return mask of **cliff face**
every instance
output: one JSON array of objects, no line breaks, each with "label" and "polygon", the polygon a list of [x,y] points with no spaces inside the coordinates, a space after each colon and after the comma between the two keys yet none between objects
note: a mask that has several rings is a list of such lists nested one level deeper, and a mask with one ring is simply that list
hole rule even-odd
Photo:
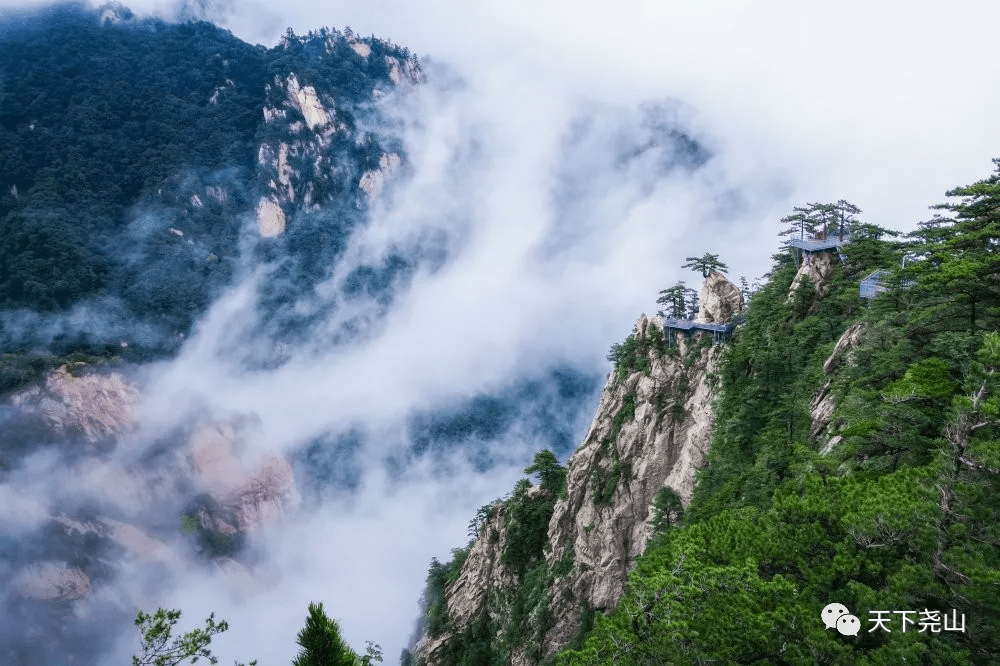
[{"label": "cliff face", "polygon": [[817,296],[823,298],[828,294],[830,287],[830,282],[833,276],[838,260],[837,254],[833,252],[817,252],[807,255],[800,266],[790,287],[788,299],[790,303],[795,293],[806,278],[810,280]]},{"label": "cliff face", "polygon": [[714,270],[705,280],[699,294],[699,307],[698,320],[707,323],[728,323],[734,314],[743,310],[745,306],[743,297],[738,288],[723,275]]},{"label": "cliff face", "polygon": [[814,439],[826,439],[822,449],[824,454],[828,453],[843,439],[838,435],[831,433],[831,421],[836,405],[831,389],[833,378],[841,367],[852,362],[851,353],[862,342],[865,330],[865,323],[859,322],[848,327],[838,340],[833,351],[824,363],[823,370],[827,378],[821,389],[814,394],[810,403],[810,415],[811,419],[810,436]]},{"label": "cliff face", "polygon": [[[142,398],[142,389],[119,372],[103,372],[82,364],[65,365],[48,373],[42,382],[9,396],[6,402],[20,414],[31,415],[66,448],[67,463],[77,484],[76,492],[99,500],[100,512],[79,510],[56,502],[46,508],[52,541],[68,544],[84,552],[73,565],[59,559],[20,561],[12,587],[20,597],[46,601],[70,601],[90,596],[100,578],[112,577],[117,567],[130,567],[138,563],[178,566],[182,559],[176,550],[187,539],[217,561],[236,551],[242,537],[279,518],[287,506],[298,500],[292,467],[283,457],[268,452],[256,436],[255,423],[222,418],[194,425],[179,437],[176,447],[130,463],[106,455],[109,446],[124,442],[136,431],[135,415]],[[165,529],[162,521],[147,525],[143,518],[154,512],[176,511]],[[121,549],[121,557],[111,560],[88,556],[106,547]],[[175,488],[189,488],[191,497],[178,495]],[[121,601],[126,606],[134,606],[135,598]]]},{"label": "cliff face", "polygon": [[[652,502],[658,491],[666,485],[678,493],[685,504],[690,498],[696,470],[702,465],[711,441],[712,421],[710,375],[717,369],[721,348],[705,346],[680,338],[676,356],[649,352],[650,372],[634,372],[621,383],[612,378],[602,396],[597,415],[583,444],[569,461],[568,498],[558,502],[548,531],[552,549],[547,559],[551,568],[572,550],[573,571],[556,582],[551,597],[555,623],[546,637],[546,651],[560,650],[575,637],[582,609],[611,610],[621,597],[629,568],[643,550],[651,534]],[[636,337],[644,338],[663,323],[657,318],[642,317],[636,325]],[[610,494],[601,485],[610,475],[621,477]]]},{"label": "cliff face", "polygon": [[[461,643],[474,622],[489,621],[494,648],[515,665],[530,665],[570,644],[579,633],[582,617],[590,611],[611,611],[622,597],[629,569],[643,551],[652,533],[654,499],[663,488],[671,488],[686,506],[692,494],[696,471],[703,465],[712,437],[713,376],[721,361],[722,347],[712,346],[708,338],[678,336],[677,347],[666,347],[661,318],[641,316],[626,346],[629,357],[620,359],[602,394],[595,418],[582,444],[568,461],[565,492],[555,502],[547,530],[543,564],[521,579],[504,564],[503,555],[508,539],[508,504],[501,504],[483,525],[455,581],[443,590],[451,622],[447,630],[431,639],[424,636],[415,647],[416,663],[450,663],[445,656],[447,645]],[[727,321],[744,306],[738,289],[721,275],[713,274],[702,291],[703,321]],[[520,642],[500,646],[505,629],[521,621]],[[543,593],[522,592],[528,584],[543,587]],[[526,599],[531,599],[530,609],[515,610]]]}]

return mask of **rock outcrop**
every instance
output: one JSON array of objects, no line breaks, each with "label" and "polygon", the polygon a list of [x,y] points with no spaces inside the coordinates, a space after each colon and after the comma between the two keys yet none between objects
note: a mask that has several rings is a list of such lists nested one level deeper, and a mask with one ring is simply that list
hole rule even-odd
[{"label": "rock outcrop", "polygon": [[[810,434],[813,439],[819,438],[828,430],[836,404],[831,391],[833,376],[842,365],[851,363],[851,353],[861,342],[865,328],[863,322],[858,322],[847,328],[838,340],[832,353],[824,363],[823,369],[825,374],[829,376],[820,390],[811,398],[810,409],[811,423]],[[827,440],[821,452],[828,453],[841,440],[840,436],[835,435]]]},{"label": "rock outcrop", "polygon": [[111,438],[131,426],[133,409],[138,399],[138,389],[130,383],[119,373],[104,374],[85,369],[85,364],[64,365],[48,374],[43,385],[33,387],[11,396],[11,404],[24,410],[40,413],[51,428],[62,435],[79,436],[91,443]]},{"label": "rock outcrop", "polygon": [[838,259],[837,253],[833,251],[824,251],[806,254],[791,284],[787,301],[791,302],[794,298],[794,294],[807,277],[811,282],[816,295],[821,298],[825,297],[829,291],[829,283],[833,276]]},{"label": "rock outcrop", "polygon": [[[261,192],[255,208],[258,234],[265,238],[280,237],[297,209],[316,211],[333,192],[356,188],[369,200],[375,197],[403,162],[399,153],[383,151],[374,165],[374,156],[367,158],[360,171],[353,173],[343,154],[344,145],[367,146],[374,140],[372,134],[359,129],[351,119],[356,110],[352,102],[344,100],[339,112],[334,90],[304,84],[294,72],[283,77],[276,75],[266,88],[267,101],[263,107],[265,126],[258,151],[257,168]],[[409,88],[423,81],[423,75],[417,60],[385,56],[389,87]],[[372,55],[372,45],[352,38],[346,44],[359,56],[366,59]],[[326,43],[327,57],[336,57],[336,37],[330,36]],[[375,88],[375,97],[383,96],[385,91]]]},{"label": "rock outcrop", "polygon": [[87,575],[78,568],[61,561],[46,561],[29,565],[18,571],[13,580],[13,589],[22,597],[43,601],[72,601],[86,597],[91,592],[91,581]]},{"label": "rock outcrop", "polygon": [[[455,627],[468,627],[486,607],[491,590],[501,590],[517,583],[515,576],[502,561],[502,555],[507,545],[508,535],[504,527],[507,516],[507,508],[501,504],[495,513],[480,528],[481,538],[476,539],[461,570],[459,577],[447,592],[447,605],[448,615]],[[452,631],[433,638],[423,637],[414,651],[425,656],[429,663],[435,663],[439,657],[441,648],[454,638]]]},{"label": "rock outcrop", "polygon": [[[118,553],[115,560],[79,558],[70,565],[63,561],[27,558],[15,572],[12,589],[21,597],[50,602],[83,600],[121,568],[151,565],[173,570],[183,561],[178,549],[187,547],[179,537],[185,532],[210,543],[231,545],[224,554],[208,548],[206,554],[215,557],[235,553],[242,537],[279,518],[287,506],[298,501],[293,470],[284,457],[268,452],[257,438],[254,421],[219,418],[198,425],[172,449],[155,455],[155,462],[128,463],[129,456],[106,455],[112,447],[141,438],[133,420],[142,391],[118,372],[102,372],[80,364],[53,369],[40,384],[10,396],[13,409],[36,413],[44,425],[63,439],[66,435],[101,446],[77,451],[69,463],[75,492],[100,500],[100,512],[68,517],[58,503],[41,511],[35,520],[51,522],[48,530],[53,540],[65,544],[64,548],[91,551],[103,544]],[[160,515],[153,526],[144,525],[141,516],[152,511]],[[177,527],[164,530],[164,519]],[[179,512],[172,519],[162,510]]]},{"label": "rock outcrop", "polygon": [[[623,374],[616,368],[603,391],[595,419],[584,441],[568,462],[566,496],[556,501],[548,526],[545,564],[551,578],[544,602],[529,612],[551,614],[535,646],[510,646],[510,663],[522,666],[538,663],[538,655],[550,654],[568,645],[577,633],[584,609],[611,610],[623,595],[628,572],[652,535],[652,503],[658,492],[666,486],[674,490],[685,504],[691,498],[696,471],[702,466],[711,441],[713,391],[709,380],[721,359],[721,348],[710,346],[699,334],[692,339],[679,338],[677,347],[666,348],[662,318],[641,316],[633,334],[643,370]],[[444,591],[451,623],[449,630],[431,640],[424,636],[414,648],[418,663],[441,664],[440,650],[484,614],[501,626],[510,619],[508,593],[522,582],[504,566],[501,556],[506,545],[505,505],[501,504],[474,542],[457,580]],[[738,290],[719,275],[708,290],[708,316],[726,318],[743,306]]]},{"label": "rock outcrop", "polygon": [[743,297],[738,288],[723,275],[713,270],[703,283],[699,296],[699,309],[697,321],[708,323],[728,323],[735,313],[743,311],[745,307]]},{"label": "rock outcrop", "polygon": [[[681,337],[674,357],[649,351],[650,372],[635,372],[620,383],[612,378],[602,395],[596,418],[583,444],[569,460],[568,498],[557,502],[548,533],[552,549],[547,559],[551,567],[565,556],[567,549],[573,549],[573,572],[557,581],[550,596],[555,623],[546,638],[546,652],[556,651],[568,644],[576,633],[583,608],[612,610],[622,595],[629,568],[643,550],[651,534],[652,504],[657,492],[665,486],[674,489],[686,504],[693,492],[695,472],[702,466],[711,441],[713,392],[709,384],[709,375],[717,369],[721,348],[704,346]],[[613,472],[617,462],[622,475],[610,501],[602,505],[595,496],[595,479]],[[646,338],[662,327],[662,319],[641,317],[636,326],[636,337]]]}]

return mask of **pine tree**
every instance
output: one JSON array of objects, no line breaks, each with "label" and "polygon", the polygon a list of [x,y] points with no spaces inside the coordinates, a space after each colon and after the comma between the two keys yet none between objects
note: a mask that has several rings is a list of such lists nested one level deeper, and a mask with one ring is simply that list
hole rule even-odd
[{"label": "pine tree", "polygon": [[700,257],[686,257],[687,264],[682,265],[682,268],[688,268],[701,273],[704,278],[708,278],[712,271],[723,273],[728,270],[728,266],[719,259],[719,254],[706,253]]},{"label": "pine tree", "polygon": [[341,637],[339,624],[325,614],[322,603],[310,603],[308,608],[309,614],[306,619],[305,627],[298,632],[297,643],[302,649],[293,661],[293,666],[354,666],[357,656]]},{"label": "pine tree", "polygon": [[668,316],[674,318],[684,318],[686,309],[686,295],[687,289],[684,281],[678,281],[675,285],[659,292],[659,297],[655,303],[665,306],[658,314],[661,316]]},{"label": "pine tree", "polygon": [[950,190],[946,195],[960,200],[934,206],[940,210],[950,211],[952,217],[940,216],[924,223],[911,235],[917,241],[909,248],[916,261],[908,265],[902,279],[915,279],[917,296],[926,298],[933,312],[933,320],[940,321],[960,319],[965,321],[969,330],[973,331],[984,326],[995,327],[1000,321],[1000,187],[1000,157],[994,160],[996,173],[971,185]]}]

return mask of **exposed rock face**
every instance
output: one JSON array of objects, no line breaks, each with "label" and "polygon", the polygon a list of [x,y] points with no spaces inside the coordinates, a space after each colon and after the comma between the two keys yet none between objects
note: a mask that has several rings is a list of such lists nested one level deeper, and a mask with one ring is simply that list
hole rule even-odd
[{"label": "exposed rock face", "polygon": [[422,71],[417,63],[414,59],[401,60],[390,56],[386,56],[386,63],[389,70],[389,77],[396,86],[409,85],[415,85],[424,82],[424,76]]},{"label": "exposed rock face", "polygon": [[290,74],[287,79],[286,84],[288,95],[288,104],[301,113],[310,130],[314,130],[331,122],[332,112],[328,113],[319,99],[314,86],[300,86],[296,74]]},{"label": "exposed rock face", "polygon": [[[176,494],[177,487],[194,488],[218,512],[199,510],[193,512],[203,531],[232,536],[248,534],[279,518],[289,504],[298,501],[292,468],[283,457],[269,453],[256,438],[254,422],[246,419],[237,426],[221,420],[195,428],[182,447],[159,456],[151,467],[146,460],[136,466],[114,456],[84,454],[74,461],[70,478],[76,492],[100,501],[101,513],[71,518],[54,507],[41,507],[33,521],[51,520],[53,538],[66,540],[68,547],[96,543],[115,544],[116,560],[62,562],[45,560],[26,563],[14,575],[12,588],[20,597],[57,602],[78,600],[92,595],[116,567],[153,564],[174,571],[183,560],[175,537],[180,537],[182,515],[160,515],[179,527],[173,536],[159,524],[150,532],[133,518],[163,503],[177,512],[188,496]],[[132,439],[133,409],[140,399],[140,390],[118,373],[103,373],[76,367],[77,377],[65,366],[49,373],[43,384],[11,396],[12,405],[22,410],[39,412],[53,431],[72,434],[91,442],[111,441],[127,432]],[[133,608],[141,590],[121,590],[125,607]]]},{"label": "exposed rock face", "polygon": [[699,296],[699,310],[697,320],[706,323],[728,323],[735,313],[743,311],[745,307],[743,298],[738,288],[721,273],[714,271],[704,280]]},{"label": "exposed rock face", "polygon": [[[571,546],[574,553],[574,571],[556,584],[551,595],[552,611],[557,621],[546,638],[546,653],[565,647],[575,635],[583,605],[596,609],[613,609],[623,593],[629,567],[642,552],[651,533],[652,503],[658,491],[666,485],[674,489],[685,504],[690,500],[696,470],[702,466],[711,441],[713,392],[708,383],[708,374],[715,371],[721,358],[721,347],[691,348],[681,337],[676,358],[650,352],[650,374],[634,373],[617,386],[613,379],[603,392],[597,415],[584,442],[569,461],[568,499],[558,502],[548,531],[552,549],[548,557],[550,567],[560,560]],[[608,506],[596,505],[592,477],[611,466],[615,453],[622,463],[623,475]],[[636,326],[636,336],[648,336],[652,327],[662,327],[662,319],[641,317]],[[618,419],[620,430],[615,437],[616,418],[632,398],[635,404],[634,419]],[[694,355],[693,365],[685,367],[684,356]],[[572,601],[566,601],[566,591],[572,592]],[[608,456],[608,441],[614,454]]]},{"label": "exposed rock face", "polygon": [[[303,85],[295,73],[276,77],[267,85],[267,102],[263,108],[265,127],[257,157],[258,181],[262,191],[256,207],[257,231],[263,238],[281,237],[297,209],[315,211],[333,193],[346,188],[356,187],[371,201],[403,162],[401,156],[394,152],[382,152],[376,169],[368,157],[362,170],[352,172],[342,153],[345,140],[361,145],[371,141],[371,136],[358,130],[352,123],[350,109],[338,115],[333,93],[321,91],[311,85]],[[394,86],[409,87],[423,81],[423,75],[415,59],[402,60],[386,55],[389,78]],[[366,59],[372,54],[372,46],[362,41],[355,40],[348,43],[354,52]],[[328,41],[327,49],[331,54],[335,49],[335,43]],[[336,154],[335,146],[340,146],[340,153]]]},{"label": "exposed rock face", "polygon": [[275,237],[281,235],[285,229],[285,216],[284,212],[278,203],[270,198],[262,198],[258,204],[256,215],[257,215],[258,232],[262,237],[267,238]]},{"label": "exposed rock face", "polygon": [[793,301],[795,292],[807,276],[812,282],[816,295],[821,298],[826,296],[829,291],[829,284],[832,279],[838,257],[836,252],[825,251],[821,252],[808,253],[799,268],[789,290],[788,302]]},{"label": "exposed rock face", "polygon": [[401,158],[398,154],[392,153],[381,155],[378,169],[365,171],[359,182],[359,187],[371,198],[376,197],[383,187],[385,183],[396,171],[402,163]]},{"label": "exposed rock face", "polygon": [[[501,505],[493,516],[480,528],[481,537],[476,540],[468,555],[459,577],[447,592],[448,613],[455,627],[467,627],[483,609],[487,602],[487,597],[491,590],[498,590],[515,583],[516,579],[503,563],[501,557],[507,545],[507,533],[504,526],[507,515],[506,507]],[[429,664],[435,663],[440,658],[439,649],[454,637],[449,631],[433,639],[425,640],[416,646],[416,651],[426,655]],[[537,487],[530,490],[537,493]]]},{"label": "exposed rock face", "polygon": [[851,362],[850,352],[860,344],[865,328],[864,322],[858,322],[846,329],[839,339],[833,351],[828,359],[824,363],[823,369],[826,374],[831,374],[842,364]]},{"label": "exposed rock face", "polygon": [[[711,442],[713,393],[708,378],[721,360],[721,347],[706,346],[681,338],[675,354],[663,354],[655,343],[648,352],[649,372],[636,372],[621,380],[613,373],[601,397],[596,417],[584,441],[569,461],[566,498],[557,501],[548,528],[547,570],[552,571],[571,563],[570,572],[555,579],[549,591],[548,606],[555,623],[542,640],[542,652],[549,654],[566,646],[576,635],[583,607],[610,611],[622,596],[629,568],[642,552],[652,532],[652,502],[664,485],[676,490],[685,504],[691,498],[696,470],[702,465]],[[414,652],[429,665],[438,664],[437,652],[486,608],[498,612],[489,602],[490,596],[519,583],[500,561],[508,536],[503,528],[505,515],[503,505],[485,525],[464,563],[458,580],[445,591],[452,629],[436,639],[418,643]],[[662,340],[662,318],[642,316],[634,331],[639,340]],[[515,646],[510,663],[525,666],[535,663],[523,646]],[[537,487],[528,492],[543,492]],[[728,294],[723,286],[718,292]]]},{"label": "exposed rock face", "polygon": [[218,516],[199,515],[203,528],[229,534],[254,531],[262,525],[278,518],[282,513],[287,502],[296,499],[293,470],[284,458],[271,455],[255,456],[251,454],[240,457],[236,453],[238,433],[229,425],[206,425],[197,429],[189,440],[187,451],[194,469],[194,476],[206,491],[234,516],[235,525],[220,520]]},{"label": "exposed rock face", "polygon": [[367,59],[371,53],[371,48],[368,44],[361,42],[353,41],[349,43],[351,48],[354,51],[363,58]]},{"label": "exposed rock face", "polygon": [[[847,328],[839,339],[832,353],[824,363],[824,374],[833,375],[844,363],[851,364],[851,353],[861,342],[864,332],[864,323],[858,322]],[[810,405],[811,424],[810,433],[812,438],[817,438],[828,429],[836,404],[830,390],[833,378],[826,380],[822,388],[812,398]],[[843,438],[834,435],[824,446],[822,453],[827,453]]]},{"label": "exposed rock face", "polygon": [[[47,375],[44,386],[36,386],[11,397],[12,404],[23,409],[42,413],[49,426],[59,433],[81,436],[91,443],[110,438],[125,430],[132,423],[132,412],[138,398],[138,389],[118,373],[102,374],[91,371],[81,371],[83,363],[72,367],[65,365]],[[78,377],[70,371],[80,371]]]},{"label": "exposed rock face", "polygon": [[20,596],[45,601],[70,601],[83,598],[90,594],[91,581],[79,568],[69,566],[66,562],[56,561],[47,561],[30,565],[20,570],[14,577],[13,586]]}]

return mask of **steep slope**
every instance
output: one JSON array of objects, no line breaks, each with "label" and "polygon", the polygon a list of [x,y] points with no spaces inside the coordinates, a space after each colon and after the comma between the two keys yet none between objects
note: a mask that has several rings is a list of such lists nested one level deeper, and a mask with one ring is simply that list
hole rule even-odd
[{"label": "steep slope", "polygon": [[[406,165],[402,151],[383,118],[383,105],[396,93],[423,81],[418,63],[406,50],[376,39],[325,29],[301,38],[290,33],[272,49],[248,44],[204,21],[175,24],[134,18],[126,10],[115,20],[78,4],[62,4],[0,26],[0,343],[10,353],[45,347],[62,354],[78,351],[142,360],[176,350],[210,302],[248,266],[283,259],[282,281],[272,284],[268,307],[275,311],[328,276],[352,229],[364,221],[370,203]],[[407,261],[369,268],[380,285],[407,269]],[[69,329],[57,315],[73,310],[87,324]],[[278,323],[286,330],[294,325],[287,316]]]},{"label": "steep slope", "polygon": [[[691,496],[696,472],[702,465],[711,440],[713,385],[722,349],[700,334],[678,337],[676,346],[667,346],[662,318],[643,316],[621,348],[588,434],[561,474],[537,465],[525,471],[538,471],[543,480],[539,488],[522,481],[510,498],[482,508],[477,538],[448,565],[434,565],[430,577],[425,631],[409,659],[418,664],[483,663],[534,664],[575,641],[595,612],[612,610],[623,593],[629,570],[652,536],[654,520],[676,520]],[[702,318],[708,322],[726,320],[743,308],[739,291],[720,274],[713,274],[701,290]],[[654,500],[659,496],[664,510],[654,511]]]}]

